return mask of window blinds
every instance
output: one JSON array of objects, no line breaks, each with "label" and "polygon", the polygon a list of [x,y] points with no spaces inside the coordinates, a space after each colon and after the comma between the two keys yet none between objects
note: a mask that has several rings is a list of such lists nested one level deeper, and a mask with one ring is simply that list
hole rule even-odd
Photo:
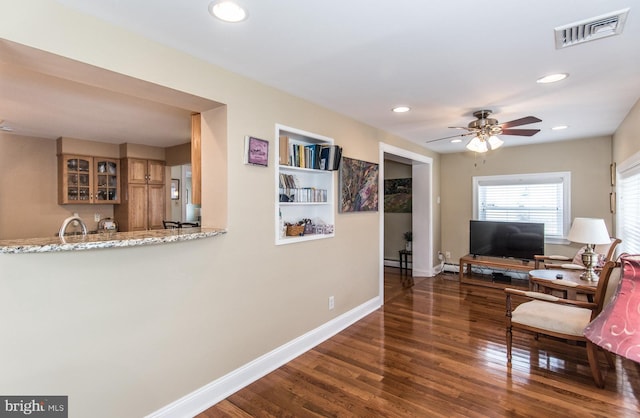
[{"label": "window blinds", "polygon": [[618,192],[618,234],[622,242],[621,246],[625,252],[635,254],[640,254],[640,165],[637,165],[621,173]]},{"label": "window blinds", "polygon": [[497,179],[478,182],[477,194],[478,198],[478,219],[496,221],[537,222],[545,223],[545,237],[550,238],[563,238],[565,226],[564,221],[564,181],[563,177],[547,178],[540,177],[538,178],[530,178],[526,181],[519,179],[515,181],[508,181]]}]

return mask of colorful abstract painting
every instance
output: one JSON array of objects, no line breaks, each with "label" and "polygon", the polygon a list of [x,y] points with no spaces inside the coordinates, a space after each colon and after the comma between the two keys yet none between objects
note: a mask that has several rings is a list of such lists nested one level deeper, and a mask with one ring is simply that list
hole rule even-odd
[{"label": "colorful abstract painting", "polygon": [[339,211],[342,213],[348,212],[373,211],[378,211],[378,182],[379,168],[378,164],[349,158],[343,157],[341,163],[339,171],[340,199]]},{"label": "colorful abstract painting", "polygon": [[384,209],[385,213],[412,213],[412,178],[402,178],[400,179],[388,179],[384,180]]}]

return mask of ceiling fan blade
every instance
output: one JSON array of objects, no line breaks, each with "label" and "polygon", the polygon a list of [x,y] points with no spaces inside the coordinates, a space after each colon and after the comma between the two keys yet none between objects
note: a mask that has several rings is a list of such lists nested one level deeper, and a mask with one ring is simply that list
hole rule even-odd
[{"label": "ceiling fan blade", "polygon": [[503,129],[518,126],[534,123],[541,122],[542,120],[536,117],[532,116],[529,116],[503,123],[501,125]]},{"label": "ceiling fan blade", "polygon": [[504,135],[526,136],[532,136],[539,132],[541,130],[539,129],[503,129],[501,134]]},{"label": "ceiling fan blade", "polygon": [[476,132],[466,132],[468,133],[464,133],[435,139],[425,141],[425,143],[430,143],[442,140],[454,138],[459,137],[464,137],[470,135],[472,135]]}]

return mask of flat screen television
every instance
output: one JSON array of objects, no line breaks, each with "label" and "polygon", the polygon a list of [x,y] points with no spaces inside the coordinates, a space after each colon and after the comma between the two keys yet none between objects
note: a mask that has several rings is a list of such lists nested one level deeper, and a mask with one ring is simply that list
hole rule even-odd
[{"label": "flat screen television", "polygon": [[544,223],[505,222],[493,221],[484,221],[470,220],[470,254],[477,256],[489,256],[533,260],[535,255],[544,254]]}]

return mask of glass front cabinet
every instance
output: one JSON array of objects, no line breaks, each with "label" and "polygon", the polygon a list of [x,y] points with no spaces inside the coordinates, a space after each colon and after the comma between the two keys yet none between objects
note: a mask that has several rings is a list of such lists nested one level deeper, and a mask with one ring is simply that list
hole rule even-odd
[{"label": "glass front cabinet", "polygon": [[58,199],[60,204],[120,204],[119,160],[99,157],[71,155],[64,154],[59,156],[59,175],[58,179],[59,187]]}]

